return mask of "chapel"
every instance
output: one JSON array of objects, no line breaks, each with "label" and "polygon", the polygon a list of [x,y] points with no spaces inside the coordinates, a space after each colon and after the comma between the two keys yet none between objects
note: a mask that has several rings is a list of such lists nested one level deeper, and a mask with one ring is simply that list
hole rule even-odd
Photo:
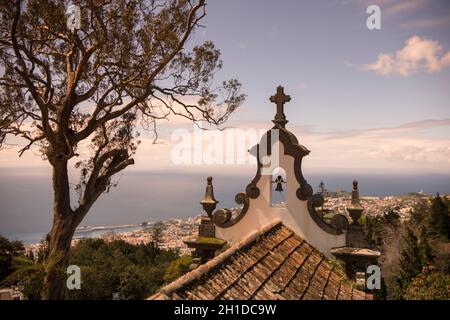
[{"label": "chapel", "polygon": [[[214,197],[213,178],[208,176],[204,198],[200,201],[205,212],[200,222],[198,237],[184,241],[188,246],[194,249],[194,261],[189,272],[163,288],[149,299],[192,299],[196,300],[233,299],[245,300],[254,299],[285,299],[294,300],[301,299],[324,300],[373,299],[373,294],[365,286],[366,270],[369,265],[376,265],[380,252],[369,246],[365,239],[362,226],[359,221],[364,209],[360,202],[357,180],[353,182],[351,199],[346,213],[337,213],[326,219],[320,209],[325,201],[323,193],[315,193],[302,173],[302,159],[311,152],[306,147],[300,144],[296,136],[286,128],[288,121],[284,113],[284,105],[292,99],[279,85],[269,100],[276,105],[276,113],[272,121],[273,125],[261,138],[259,143],[248,151],[257,158],[256,174],[244,190],[234,197],[239,209],[216,208],[218,200]],[[283,194],[282,202],[273,203],[274,195]]]}]

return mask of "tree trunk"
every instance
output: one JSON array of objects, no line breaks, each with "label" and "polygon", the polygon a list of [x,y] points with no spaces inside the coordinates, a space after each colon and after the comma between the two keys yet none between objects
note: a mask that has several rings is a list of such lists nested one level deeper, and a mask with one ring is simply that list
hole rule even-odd
[{"label": "tree trunk", "polygon": [[76,226],[73,212],[70,205],[70,191],[67,166],[67,159],[50,159],[53,167],[53,188],[54,192],[53,219],[53,223],[52,228],[47,237],[49,255],[46,267],[46,272],[44,282],[44,291],[43,298],[51,300],[64,299],[64,289],[66,276],[65,269],[67,265],[70,253],[71,242]]}]

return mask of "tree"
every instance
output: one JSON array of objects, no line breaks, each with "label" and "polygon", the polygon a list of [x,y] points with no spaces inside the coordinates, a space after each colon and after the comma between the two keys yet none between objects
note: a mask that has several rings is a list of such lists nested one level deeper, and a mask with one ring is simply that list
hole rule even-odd
[{"label": "tree", "polygon": [[445,237],[445,238],[450,239],[450,220],[449,207],[439,194],[434,198],[432,199],[431,210],[430,222],[430,226],[434,234]]},{"label": "tree", "polygon": [[399,238],[399,231],[401,224],[400,219],[400,215],[397,208],[392,208],[394,209],[390,209],[380,216],[364,216],[362,220],[364,228],[366,239],[371,245],[382,246],[386,243],[390,243],[392,241],[392,237]]},{"label": "tree", "polygon": [[10,241],[6,238],[0,235],[0,283],[10,274],[14,271],[14,258],[18,256],[23,254],[25,250],[23,244],[19,241]]},{"label": "tree", "polygon": [[319,192],[321,195],[325,195],[327,191],[327,188],[326,190],[325,185],[323,181],[321,181],[319,185],[318,184]]},{"label": "tree", "polygon": [[156,225],[152,227],[151,234],[152,241],[156,247],[158,249],[163,241],[163,234],[164,228],[162,224],[156,224]]},{"label": "tree", "polygon": [[392,228],[397,229],[399,228],[400,224],[401,224],[400,219],[399,207],[395,207],[394,209],[391,209],[386,212],[383,216],[382,219],[382,223],[392,227]]},{"label": "tree", "polygon": [[[0,8],[1,23],[0,28],[0,146],[4,146],[12,135],[24,141],[19,156],[31,148],[38,147],[43,159],[48,161],[52,169],[53,199],[53,225],[47,236],[49,259],[52,263],[45,276],[45,299],[63,299],[63,281],[57,281],[57,275],[69,260],[71,240],[75,230],[100,195],[113,187],[112,177],[134,163],[133,156],[139,143],[138,137],[141,129],[151,130],[157,139],[157,121],[174,116],[184,117],[194,122],[203,121],[215,126],[221,126],[244,99],[238,80],[230,80],[216,86],[213,75],[221,68],[220,51],[209,41],[188,50],[188,43],[206,13],[204,0],[193,1],[123,0],[100,1],[94,0],[75,0],[71,3],[81,8],[80,28],[72,31],[67,28],[65,15],[68,5],[68,0],[1,1]],[[68,172],[71,165],[79,170],[81,178],[75,189],[79,195],[78,203],[71,198],[71,183]]]},{"label": "tree", "polygon": [[423,225],[420,229],[420,232],[418,238],[418,245],[420,256],[422,260],[422,264],[425,265],[428,263],[432,262],[434,258],[431,247],[428,240],[428,235],[427,230]]},{"label": "tree", "polygon": [[423,268],[428,264],[432,262],[432,258],[431,249],[428,244],[425,230],[423,227],[418,238],[408,226],[404,237],[404,245],[401,253],[400,266],[400,276],[398,279],[401,295],[403,295],[404,290],[408,287],[413,279],[420,274]]},{"label": "tree", "polygon": [[131,265],[126,268],[124,272],[120,274],[120,283],[119,290],[121,297],[127,300],[138,300],[145,299],[148,290],[146,281],[147,275],[141,267],[135,265]]},{"label": "tree", "polygon": [[81,239],[73,248],[69,263],[81,266],[81,290],[66,290],[66,299],[111,299],[114,293],[119,293],[122,299],[139,299],[146,298],[158,290],[164,282],[163,277],[171,262],[176,260],[180,256],[171,250],[157,249],[152,242],[145,244],[132,245],[122,240],[107,242],[102,239]]}]

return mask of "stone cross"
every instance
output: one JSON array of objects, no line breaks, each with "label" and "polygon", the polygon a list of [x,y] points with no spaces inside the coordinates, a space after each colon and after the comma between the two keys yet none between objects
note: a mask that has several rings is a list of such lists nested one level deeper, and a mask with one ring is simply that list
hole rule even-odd
[{"label": "stone cross", "polygon": [[291,99],[290,95],[285,95],[284,93],[284,89],[282,86],[278,86],[276,92],[276,94],[270,97],[270,101],[276,104],[277,108],[277,111],[275,117],[273,121],[274,123],[279,124],[284,127],[284,125],[288,122],[284,114],[284,105],[285,103],[290,101]]}]

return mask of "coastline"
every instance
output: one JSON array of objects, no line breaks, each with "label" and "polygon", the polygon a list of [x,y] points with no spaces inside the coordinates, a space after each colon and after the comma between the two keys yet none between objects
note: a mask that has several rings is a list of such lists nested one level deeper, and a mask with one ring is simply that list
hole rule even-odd
[{"label": "coastline", "polygon": [[[159,223],[163,225],[165,238],[161,246],[167,248],[175,248],[179,247],[183,249],[186,247],[182,240],[189,236],[195,236],[201,216],[199,215],[187,218],[173,218],[160,221],[147,221],[137,224],[127,224],[103,226],[82,226],[78,228],[73,239],[75,243],[81,239],[86,238],[122,239],[131,243],[147,242],[151,241],[149,232],[144,232],[145,228],[151,228],[154,224]],[[406,194],[398,196],[375,197],[371,196],[364,196],[360,198],[365,209],[365,214],[370,215],[379,215],[391,208],[398,207],[403,219],[407,219],[414,205],[421,199],[429,199],[430,195],[416,193],[418,194]],[[345,209],[350,198],[349,194],[332,192],[326,200],[326,206],[336,212],[341,212],[345,214]],[[17,240],[22,241],[27,249],[38,246],[46,233],[31,233],[29,234],[18,234],[9,238],[12,240]]]},{"label": "coastline", "polygon": [[[169,219],[162,221],[158,221],[144,222],[139,224],[133,225],[103,226],[95,227],[89,227],[88,231],[83,231],[88,226],[82,226],[79,232],[75,234],[72,240],[72,246],[76,245],[80,240],[88,238],[98,238],[107,241],[122,240],[128,243],[133,244],[149,243],[153,240],[151,230],[153,226],[157,224],[162,228],[161,241],[158,246],[162,249],[167,249],[179,250],[181,255],[188,254],[192,251],[184,244],[183,240],[195,237],[197,233],[198,226],[200,222],[200,215],[194,217],[179,219]],[[43,245],[40,241],[32,243],[25,244],[25,251],[35,254],[40,250]]]}]

